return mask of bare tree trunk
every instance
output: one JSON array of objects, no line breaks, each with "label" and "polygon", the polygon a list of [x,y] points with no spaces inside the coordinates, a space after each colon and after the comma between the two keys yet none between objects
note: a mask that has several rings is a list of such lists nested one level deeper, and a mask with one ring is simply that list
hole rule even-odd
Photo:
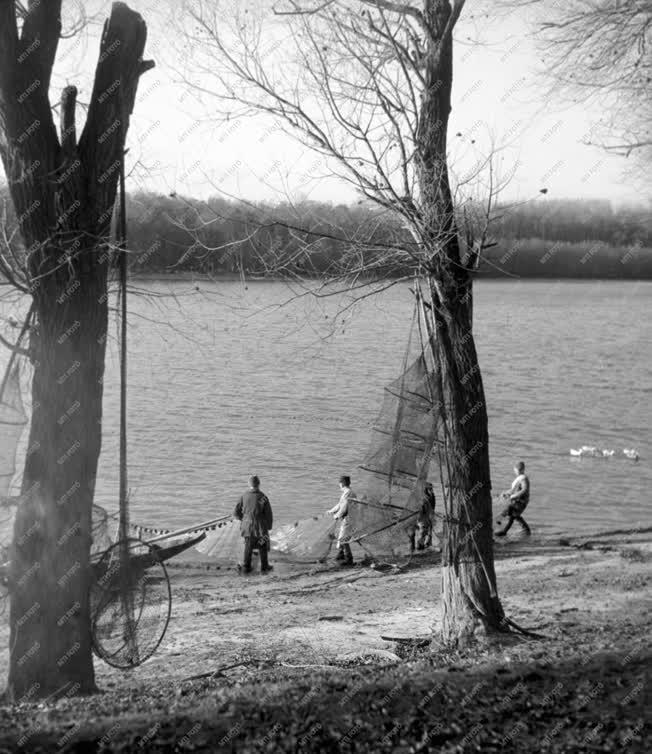
[{"label": "bare tree trunk", "polygon": [[89,607],[89,561],[92,505],[101,438],[102,389],[107,321],[106,264],[96,264],[96,274],[76,286],[73,279],[70,298],[53,309],[48,299],[39,301],[37,335],[32,340],[34,371],[32,387],[33,413],[22,489],[23,499],[16,518],[12,556],[13,581],[10,618],[11,648],[9,686],[14,698],[54,693],[59,690],[69,693],[93,691],[94,687]]},{"label": "bare tree trunk", "polygon": [[438,327],[437,351],[440,357],[448,427],[448,450],[449,498],[447,504],[442,557],[442,596],[443,606],[442,639],[449,644],[463,644],[478,634],[478,629],[501,629],[503,613],[497,594],[496,579],[493,564],[493,535],[491,490],[488,445],[488,421],[482,380],[471,330],[468,304],[463,300],[442,302],[433,283],[433,301],[439,309],[435,316]]},{"label": "bare tree trunk", "polygon": [[107,314],[108,237],[124,143],[140,74],[153,65],[142,61],[147,31],[142,18],[123,3],[114,3],[103,34],[93,90],[84,130],[77,142],[75,122],[75,87],[65,87],[61,104],[61,140],[52,121],[48,87],[60,32],[60,2],[31,3],[19,36],[13,2],[0,0],[0,149],[23,240],[27,249],[36,323],[31,332],[31,350],[34,367],[32,421],[22,489],[23,500],[17,511],[11,555],[10,660],[8,694],[14,700],[47,696],[58,692],[83,693],[95,689],[88,596],[90,583],[91,512],[101,441],[102,400]]},{"label": "bare tree trunk", "polygon": [[418,162],[421,199],[426,228],[425,245],[431,249],[430,284],[436,335],[436,351],[442,377],[448,435],[448,492],[442,564],[443,619],[442,638],[447,644],[460,644],[470,639],[478,627],[499,628],[503,615],[497,595],[493,559],[493,545],[487,414],[483,387],[472,331],[472,284],[470,271],[462,263],[447,165],[447,133],[452,83],[452,34],[446,33],[453,11],[448,0],[432,0],[427,5],[428,23],[436,32],[426,55],[426,84],[421,105],[418,141]]}]

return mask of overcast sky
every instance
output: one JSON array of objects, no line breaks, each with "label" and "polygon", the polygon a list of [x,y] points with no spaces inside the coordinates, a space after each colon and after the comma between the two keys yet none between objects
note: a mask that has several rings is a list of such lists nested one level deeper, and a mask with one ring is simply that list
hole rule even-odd
[{"label": "overcast sky", "polygon": [[[488,151],[491,137],[510,146],[501,153],[503,174],[515,174],[503,197],[525,199],[536,196],[541,187],[548,188],[548,197],[606,198],[618,202],[638,202],[648,199],[621,177],[628,164],[624,158],[609,155],[598,148],[582,145],[601,113],[584,105],[571,106],[547,100],[537,71],[538,53],[527,34],[529,20],[519,12],[498,21],[472,16],[478,6],[469,0],[457,27],[453,97],[449,142],[455,171],[461,175]],[[218,193],[252,199],[282,200],[286,195],[339,202],[356,201],[352,191],[329,178],[320,158],[282,132],[275,123],[254,117],[242,122],[211,122],[211,114],[223,107],[207,98],[201,103],[179,83],[168,39],[170,24],[170,0],[154,3],[135,0],[129,4],[140,11],[149,25],[147,56],[156,59],[157,67],[142,77],[128,140],[132,161],[138,158],[142,164],[131,173],[129,190],[145,189],[204,197]],[[81,84],[80,101],[88,100],[90,79],[97,58],[99,26],[91,27],[91,38],[63,42],[59,79]],[[467,37],[482,39],[483,44],[471,44]],[[108,11],[109,3],[97,2]]]}]

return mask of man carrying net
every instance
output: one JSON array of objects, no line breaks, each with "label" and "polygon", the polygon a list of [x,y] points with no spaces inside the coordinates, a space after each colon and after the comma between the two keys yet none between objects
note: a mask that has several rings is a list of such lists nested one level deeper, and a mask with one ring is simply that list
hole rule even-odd
[{"label": "man carrying net", "polygon": [[353,559],[349,541],[350,528],[348,519],[349,507],[349,498],[355,498],[355,494],[351,491],[351,480],[349,476],[341,476],[339,482],[341,492],[341,496],[337,504],[327,512],[333,515],[335,519],[340,521],[340,528],[337,543],[338,554],[336,559],[346,566],[353,565]]},{"label": "man carrying net", "polygon": [[503,492],[500,497],[508,503],[501,514],[501,518],[508,517],[507,523],[502,530],[496,532],[496,536],[505,536],[515,521],[518,521],[526,535],[530,535],[531,531],[527,523],[521,515],[529,503],[530,487],[529,477],[525,474],[525,462],[519,461],[514,468],[516,476],[509,491]]}]

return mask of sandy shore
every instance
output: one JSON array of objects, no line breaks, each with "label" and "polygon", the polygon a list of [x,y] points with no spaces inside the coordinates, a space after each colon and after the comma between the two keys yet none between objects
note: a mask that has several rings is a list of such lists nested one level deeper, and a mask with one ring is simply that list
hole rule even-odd
[{"label": "sandy shore", "polygon": [[[0,751],[231,751],[652,751],[650,673],[652,614],[652,544],[623,536],[591,543],[586,547],[514,543],[498,548],[496,566],[503,605],[510,618],[547,636],[540,641],[506,636],[462,653],[444,652],[434,645],[418,651],[384,640],[380,636],[427,637],[440,619],[438,553],[426,553],[400,572],[382,572],[362,567],[347,569],[296,567],[277,562],[273,574],[241,577],[231,570],[209,570],[200,562],[172,562],[173,614],[164,642],[152,660],[126,674],[97,661],[97,681],[103,693],[89,698],[0,708]],[[6,675],[8,630],[4,622],[0,634],[0,674]]]}]

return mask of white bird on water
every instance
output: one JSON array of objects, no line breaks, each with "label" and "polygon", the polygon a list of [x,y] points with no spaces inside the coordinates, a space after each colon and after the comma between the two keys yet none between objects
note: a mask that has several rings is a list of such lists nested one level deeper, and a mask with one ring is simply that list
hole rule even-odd
[{"label": "white bird on water", "polygon": [[[600,449],[596,447],[583,445],[578,449],[570,448],[570,455],[576,457],[600,457],[609,458],[615,455],[616,451],[612,449]],[[639,460],[639,453],[634,449],[624,449],[623,454],[628,458],[634,460]]]}]

